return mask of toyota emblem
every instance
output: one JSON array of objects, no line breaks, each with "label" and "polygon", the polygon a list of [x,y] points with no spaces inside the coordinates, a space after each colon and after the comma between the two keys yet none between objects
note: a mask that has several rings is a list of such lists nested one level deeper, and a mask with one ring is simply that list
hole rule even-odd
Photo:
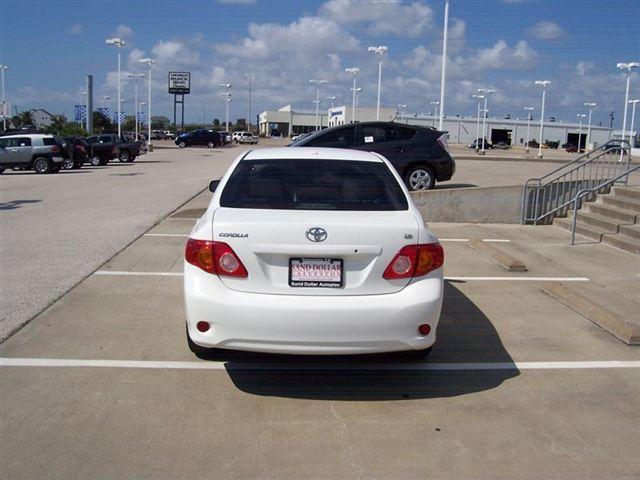
[{"label": "toyota emblem", "polygon": [[306,230],[306,236],[310,241],[315,242],[322,242],[327,239],[328,235],[325,229],[318,227],[314,227]]}]

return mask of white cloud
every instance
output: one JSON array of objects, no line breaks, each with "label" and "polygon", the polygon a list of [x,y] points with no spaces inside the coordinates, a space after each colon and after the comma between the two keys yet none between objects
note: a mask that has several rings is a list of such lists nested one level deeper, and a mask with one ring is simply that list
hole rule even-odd
[{"label": "white cloud", "polygon": [[349,0],[330,0],[320,7],[320,14],[340,24],[364,24],[369,35],[379,35],[390,34],[405,37],[418,37],[433,27],[433,10],[424,3],[414,2],[409,3],[402,0],[367,0],[363,1]]},{"label": "white cloud", "polygon": [[564,36],[565,32],[560,25],[554,22],[548,21],[541,21],[536,24],[531,28],[528,31],[529,34],[538,39],[551,41],[552,40],[556,40]]},{"label": "white cloud", "polygon": [[575,70],[578,75],[582,77],[586,75],[590,71],[594,69],[595,65],[595,64],[591,62],[581,61],[576,64]]},{"label": "white cloud", "polygon": [[115,37],[126,39],[130,38],[133,34],[133,30],[131,27],[121,24],[122,25],[118,25],[114,32],[112,36]]},{"label": "white cloud", "polygon": [[73,25],[68,29],[67,33],[71,35],[78,35],[84,33],[84,26],[81,24],[77,23]]},{"label": "white cloud", "polygon": [[169,40],[156,43],[151,49],[152,57],[156,59],[157,64],[160,66],[165,66],[169,67],[173,65],[197,65],[200,61],[200,56],[197,50],[193,49],[182,41],[178,40]]},{"label": "white cloud", "polygon": [[524,68],[532,68],[539,55],[523,40],[518,41],[514,47],[509,47],[507,43],[503,40],[499,40],[492,47],[480,50],[472,60],[473,64],[478,68],[485,69],[498,69],[513,68],[517,69]]}]

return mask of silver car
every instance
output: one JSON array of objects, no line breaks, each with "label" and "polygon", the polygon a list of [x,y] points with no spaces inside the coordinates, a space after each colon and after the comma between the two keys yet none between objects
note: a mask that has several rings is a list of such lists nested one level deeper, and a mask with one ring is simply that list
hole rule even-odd
[{"label": "silver car", "polygon": [[16,134],[0,137],[0,173],[9,168],[24,170],[33,170],[37,173],[41,174],[50,173],[57,173],[61,168],[64,160],[61,148],[56,140],[52,135],[38,134]]}]

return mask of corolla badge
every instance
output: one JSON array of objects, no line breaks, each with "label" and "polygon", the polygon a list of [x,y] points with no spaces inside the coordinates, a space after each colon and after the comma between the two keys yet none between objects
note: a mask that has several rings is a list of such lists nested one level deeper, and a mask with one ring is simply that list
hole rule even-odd
[{"label": "corolla badge", "polygon": [[327,232],[325,229],[318,227],[314,227],[306,230],[306,236],[310,241],[315,242],[321,242],[326,240],[328,236]]}]

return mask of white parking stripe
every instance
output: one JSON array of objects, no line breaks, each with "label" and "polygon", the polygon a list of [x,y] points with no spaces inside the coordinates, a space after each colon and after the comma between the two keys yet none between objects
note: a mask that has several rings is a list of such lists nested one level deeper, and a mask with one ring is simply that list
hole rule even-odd
[{"label": "white parking stripe", "polygon": [[190,235],[188,234],[171,234],[151,233],[147,233],[143,235],[145,236],[156,237],[187,237]]},{"label": "white parking stripe", "polygon": [[143,272],[121,271],[107,271],[102,270],[94,272],[94,275],[119,276],[183,276],[183,272]]},{"label": "white parking stripe", "polygon": [[[438,240],[441,242],[468,242],[471,240],[468,238],[439,238]],[[511,240],[505,239],[499,239],[489,238],[487,239],[482,239],[483,242],[502,243],[507,243],[511,242]]]},{"label": "white parking stripe", "polygon": [[[547,281],[570,282],[587,282],[591,279],[584,277],[518,277],[514,276],[500,277],[474,277],[460,276],[458,277],[444,277],[445,280],[456,281]],[[101,270],[94,272],[94,275],[107,275],[116,276],[120,275],[125,276],[183,276],[183,272],[148,272],[120,271]]]},{"label": "white parking stripe", "polygon": [[640,361],[577,361],[541,362],[500,362],[456,363],[398,363],[392,364],[384,363],[376,364],[372,363],[356,364],[341,363],[335,364],[321,364],[249,363],[238,362],[200,361],[183,362],[177,361],[96,360],[74,359],[19,358],[0,358],[0,367],[79,367],[102,368],[159,369],[206,370],[221,370],[225,369],[240,370],[280,370],[297,371],[301,370],[312,371],[343,370],[376,371],[468,371],[515,370],[562,370],[585,369],[611,369],[640,368]]}]

